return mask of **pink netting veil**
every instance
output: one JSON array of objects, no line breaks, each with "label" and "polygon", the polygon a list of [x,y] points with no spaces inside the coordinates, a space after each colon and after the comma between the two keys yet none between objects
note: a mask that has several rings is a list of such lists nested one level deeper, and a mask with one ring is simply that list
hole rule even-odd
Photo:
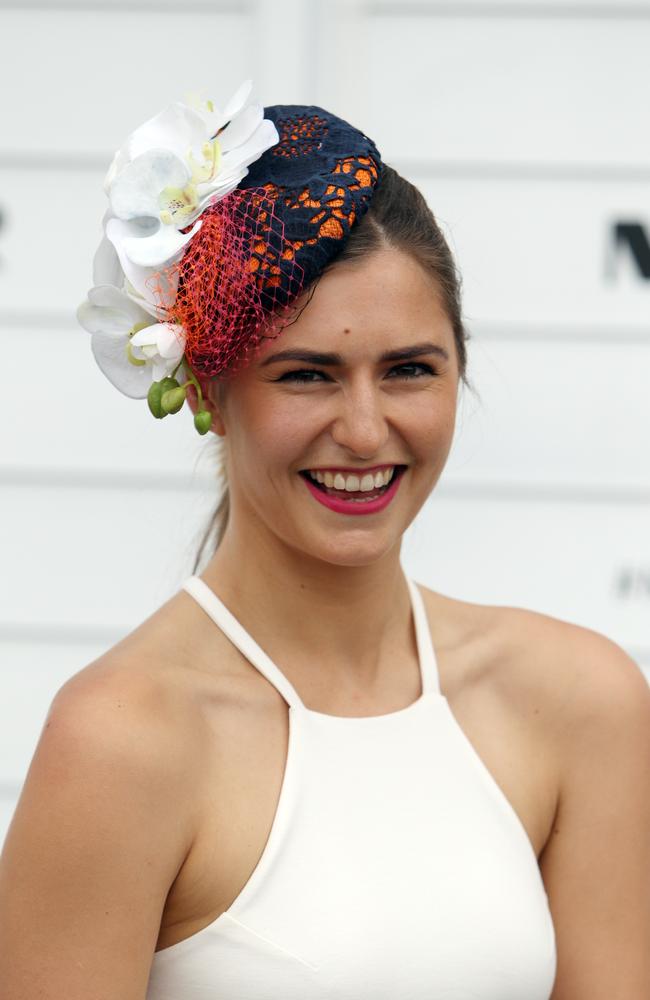
[{"label": "pink netting veil", "polygon": [[182,326],[186,337],[185,354],[188,363],[197,374],[208,378],[233,374],[248,363],[263,340],[277,336],[296,316],[298,310],[292,304],[303,288],[304,273],[285,237],[284,224],[276,212],[277,188],[269,186],[235,190],[204,211],[201,227],[188,246],[181,260],[158,275],[152,290],[161,303],[170,281],[178,278],[178,291],[174,304],[166,310],[168,321]]}]

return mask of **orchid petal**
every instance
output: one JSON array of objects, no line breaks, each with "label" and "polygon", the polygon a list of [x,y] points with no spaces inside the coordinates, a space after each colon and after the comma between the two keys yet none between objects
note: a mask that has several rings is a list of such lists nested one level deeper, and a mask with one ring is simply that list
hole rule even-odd
[{"label": "orchid petal", "polygon": [[163,327],[165,332],[160,334],[158,341],[159,351],[162,358],[180,360],[185,350],[186,336],[183,327],[177,324],[167,324]]},{"label": "orchid petal", "polygon": [[178,269],[164,271],[156,273],[155,279],[150,276],[146,281],[146,286],[149,294],[150,283],[155,280],[156,296],[162,304],[159,306],[152,302],[145,300],[127,279],[124,288],[125,294],[137,305],[149,315],[160,320],[166,320],[169,309],[176,299],[177,291],[180,275]]},{"label": "orchid petal", "polygon": [[210,205],[219,201],[234,190],[246,174],[248,169],[242,168],[239,172],[233,175],[231,174],[228,180],[220,184],[215,188],[214,182],[210,188],[208,185],[199,185],[199,188],[207,188],[205,195],[202,196],[199,202],[199,213],[201,213]]},{"label": "orchid petal", "polygon": [[112,183],[109,196],[112,210],[116,217],[127,221],[132,219],[150,217],[159,219],[161,208],[159,198],[163,189],[170,187],[183,189],[187,184],[191,177],[187,164],[174,153],[166,149],[156,148],[144,152],[125,167]]},{"label": "orchid petal", "polygon": [[149,308],[148,303],[152,307],[159,308],[159,303],[155,302],[147,283],[152,275],[152,270],[134,265],[126,253],[124,246],[124,240],[126,236],[131,235],[134,230],[139,228],[133,223],[123,221],[112,217],[106,224],[106,236],[113,245],[117,254],[126,279],[143,299],[143,308]]},{"label": "orchid petal", "polygon": [[152,362],[153,380],[160,381],[164,378],[169,376],[173,370],[173,365],[157,356]]},{"label": "orchid petal", "polygon": [[151,323],[151,317],[134,302],[122,291],[110,285],[100,285],[89,290],[87,300],[77,309],[77,318],[81,326],[92,334],[99,332],[118,334],[128,333],[135,325],[145,322]]},{"label": "orchid petal", "polygon": [[128,334],[119,335],[112,333],[97,331],[91,337],[91,350],[99,367],[103,373],[114,386],[124,394],[132,398],[146,398],[154,376],[151,364],[135,365],[129,362],[127,355]]},{"label": "orchid petal", "polygon": [[258,104],[254,104],[243,109],[225,128],[219,135],[218,140],[223,154],[239,146],[251,137],[264,119],[264,108]]},{"label": "orchid petal", "polygon": [[128,158],[132,161],[152,149],[164,149],[174,153],[181,159],[185,157],[188,148],[198,149],[209,137],[204,120],[197,111],[180,102],[175,102],[134,131],[128,139],[125,147]]},{"label": "orchid petal", "polygon": [[243,81],[228,101],[222,113],[225,121],[233,119],[243,108],[252,89],[253,83],[251,79]]},{"label": "orchid petal", "polygon": [[113,159],[110,165],[104,180],[103,187],[105,194],[108,195],[110,187],[114,179],[121,170],[125,167],[128,162],[128,158],[125,154],[123,150],[118,150],[114,155]]},{"label": "orchid petal", "polygon": [[144,356],[153,365],[153,378],[158,380],[172,373],[177,367],[183,356],[185,345],[185,335],[182,327],[176,324],[158,324],[136,332],[131,339],[131,344],[139,348]]},{"label": "orchid petal", "polygon": [[263,119],[256,130],[244,143],[222,155],[222,165],[220,173],[233,169],[230,164],[236,164],[236,167],[247,166],[252,162],[260,157],[264,151],[279,142],[279,135],[275,126],[269,119]]},{"label": "orchid petal", "polygon": [[142,348],[153,347],[156,353],[166,360],[179,361],[185,351],[185,334],[182,326],[175,324],[157,324],[145,328],[135,333],[131,339],[131,343]]},{"label": "orchid petal", "polygon": [[123,287],[124,275],[115,249],[109,240],[104,235],[93,258],[93,285],[112,285],[118,288]]},{"label": "orchid petal", "polygon": [[201,226],[201,222],[197,221],[191,230],[187,234],[180,233],[175,227],[160,224],[158,230],[145,237],[133,236],[127,236],[123,241],[124,251],[132,263],[139,267],[151,269],[159,268],[175,262],[182,253],[184,249]]},{"label": "orchid petal", "polygon": [[267,149],[280,140],[274,124],[265,118],[249,139],[242,145],[222,155],[220,172],[215,179],[209,182],[198,184],[197,188],[200,196],[197,215],[201,214],[204,209],[210,204],[220,200],[237,187],[240,182],[248,172],[248,165],[255,160]]},{"label": "orchid petal", "polygon": [[202,108],[198,111],[204,122],[209,137],[214,137],[220,129],[237,116],[245,105],[253,85],[252,80],[245,80],[230,98],[222,111],[215,107],[212,111]]},{"label": "orchid petal", "polygon": [[89,300],[85,300],[76,310],[76,318],[80,325],[88,332],[92,334],[104,331],[114,334],[124,335],[125,325],[122,314],[117,315],[108,311],[96,307]]},{"label": "orchid petal", "polygon": [[118,289],[110,285],[101,285],[89,289],[88,298],[92,305],[100,309],[113,310],[122,314],[128,330],[136,325],[145,322],[151,323],[151,316],[127,295],[124,290]]},{"label": "orchid petal", "polygon": [[[127,222],[117,219],[112,219],[107,223],[106,235],[114,246],[127,280],[135,291],[142,299],[141,306],[156,317],[160,317],[160,311],[170,307],[175,300],[179,276],[170,276],[174,261],[166,261],[164,268],[140,266],[131,259],[126,246],[130,239],[132,243],[144,242],[143,236],[137,234],[150,233],[149,229],[144,229],[134,222]],[[158,227],[162,229],[171,230],[178,237],[182,236],[170,227]],[[201,225],[200,220],[192,232],[196,231]],[[182,246],[177,257],[183,256]]]}]

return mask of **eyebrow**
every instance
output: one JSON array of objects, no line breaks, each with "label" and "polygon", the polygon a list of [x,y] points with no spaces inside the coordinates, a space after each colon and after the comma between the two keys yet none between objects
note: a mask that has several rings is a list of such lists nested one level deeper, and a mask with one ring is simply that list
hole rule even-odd
[{"label": "eyebrow", "polygon": [[[345,362],[341,354],[335,353],[321,353],[301,348],[296,348],[278,352],[268,357],[261,363],[261,367],[282,361],[298,361],[325,366],[343,366]],[[380,363],[390,361],[404,361],[427,354],[436,354],[449,361],[449,353],[439,345],[427,342],[414,345],[403,349],[385,352],[377,359]]]}]

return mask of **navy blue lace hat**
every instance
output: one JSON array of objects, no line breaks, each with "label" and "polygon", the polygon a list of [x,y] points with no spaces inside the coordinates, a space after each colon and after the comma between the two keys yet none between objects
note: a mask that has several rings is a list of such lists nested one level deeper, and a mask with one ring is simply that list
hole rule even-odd
[{"label": "navy blue lace hat", "polygon": [[201,229],[194,236],[181,261],[178,294],[170,317],[182,326],[186,335],[185,355],[194,372],[207,377],[232,375],[247,362],[263,340],[277,336],[296,314],[290,306],[342,249],[355,223],[365,214],[381,176],[381,157],[372,139],[344,120],[318,106],[276,105],[264,108],[264,116],[276,125],[280,139],[255,161],[236,189],[203,213]]},{"label": "navy blue lace hat", "polygon": [[380,155],[373,141],[345,121],[319,107],[295,105],[275,105],[265,109],[265,116],[275,124],[280,136],[280,142],[268,150],[254,163],[239,186],[243,189],[272,184],[279,194],[285,239],[295,250],[295,258],[303,269],[305,285],[309,283],[339,251],[346,240],[352,226],[366,211],[381,170]]}]

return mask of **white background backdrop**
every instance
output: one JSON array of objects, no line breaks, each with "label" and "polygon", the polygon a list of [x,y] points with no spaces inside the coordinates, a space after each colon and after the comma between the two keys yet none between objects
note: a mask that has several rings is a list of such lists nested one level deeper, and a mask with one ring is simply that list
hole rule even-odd
[{"label": "white background backdrop", "polygon": [[61,684],[148,616],[181,585],[216,496],[208,442],[195,433],[188,407],[162,424],[151,417],[144,401],[127,400],[108,383],[91,358],[88,334],[75,325],[74,312],[91,284],[91,263],[105,206],[102,181],[113,153],[132,129],[187,92],[202,89],[220,105],[250,75],[260,103],[316,103],[342,116],[374,138],[385,160],[422,188],[457,257],[464,281],[464,312],[470,332],[469,374],[481,398],[464,393],[452,455],[438,487],[404,542],[404,567],[425,585],[468,600],[531,607],[602,631],[623,646],[650,674],[650,2],[473,2],[317,0],[155,0],[5,3],[0,0],[0,101],[0,347],[2,353],[0,647],[0,833],[3,837],[51,698]]}]

